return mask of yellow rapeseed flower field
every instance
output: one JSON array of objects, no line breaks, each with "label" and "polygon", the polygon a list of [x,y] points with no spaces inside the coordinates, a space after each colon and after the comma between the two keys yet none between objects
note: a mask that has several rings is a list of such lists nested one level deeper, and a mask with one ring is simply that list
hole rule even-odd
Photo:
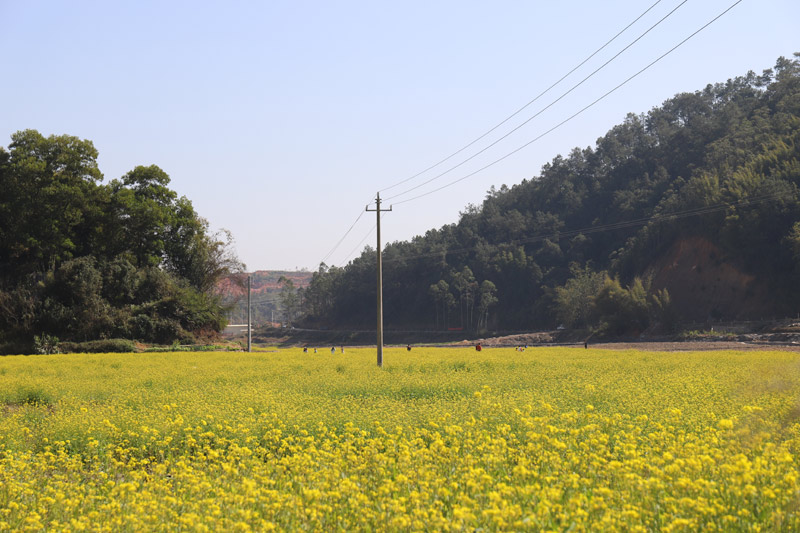
[{"label": "yellow rapeseed flower field", "polygon": [[621,352],[562,348],[496,349],[444,348],[386,349],[384,369],[375,367],[375,349],[348,348],[345,354],[284,349],[268,352],[62,355],[0,358],[0,531],[271,531],[790,531],[800,531],[800,354],[789,352]]}]

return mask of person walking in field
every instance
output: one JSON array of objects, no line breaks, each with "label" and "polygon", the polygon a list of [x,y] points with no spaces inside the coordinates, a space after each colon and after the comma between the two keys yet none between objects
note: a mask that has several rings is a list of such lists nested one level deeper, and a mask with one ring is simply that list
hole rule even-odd
[{"label": "person walking in field", "polygon": [[331,350],[331,354],[334,355],[335,355],[336,351],[335,347],[332,347]]},{"label": "person walking in field", "polygon": [[407,351],[411,351],[411,347],[409,343],[407,346]]},{"label": "person walking in field", "polygon": [[482,349],[481,342],[477,343],[475,347],[476,351],[481,351]]}]

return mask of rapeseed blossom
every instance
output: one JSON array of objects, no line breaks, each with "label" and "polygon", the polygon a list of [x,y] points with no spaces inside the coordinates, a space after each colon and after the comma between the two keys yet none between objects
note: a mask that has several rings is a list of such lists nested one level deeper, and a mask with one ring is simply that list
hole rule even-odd
[{"label": "rapeseed blossom", "polygon": [[270,353],[206,353],[62,355],[0,358],[0,531],[282,530],[497,531],[800,531],[800,488],[797,457],[800,452],[800,354],[788,352],[647,353],[555,348],[474,350],[441,348],[386,349],[383,370],[374,366],[374,349],[349,349],[343,358],[286,349]]}]

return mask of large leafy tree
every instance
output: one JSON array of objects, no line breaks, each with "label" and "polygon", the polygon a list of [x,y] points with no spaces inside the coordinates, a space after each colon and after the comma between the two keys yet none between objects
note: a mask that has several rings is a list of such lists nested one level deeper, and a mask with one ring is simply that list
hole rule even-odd
[{"label": "large leafy tree", "polygon": [[224,310],[213,290],[220,279],[243,268],[232,250],[232,238],[228,232],[210,233],[208,223],[195,212],[190,201],[169,188],[170,177],[158,166],[138,166],[121,178],[104,185],[96,160],[98,154],[91,141],[65,135],[45,137],[33,129],[14,133],[8,150],[0,149],[0,340],[31,339],[35,333],[48,333],[75,340],[120,336],[165,342],[219,331],[224,324]]},{"label": "large leafy tree", "polygon": [[110,185],[110,203],[115,215],[115,221],[118,225],[116,244],[120,249],[131,252],[138,266],[156,266],[162,263],[167,242],[167,236],[175,217],[175,202],[177,194],[167,187],[170,180],[167,174],[156,165],[146,167],[138,166],[120,179],[112,181]]},{"label": "large leafy tree", "polygon": [[100,214],[101,204],[95,200],[99,197],[97,184],[102,178],[96,160],[98,153],[91,142],[66,135],[45,137],[35,130],[25,130],[13,134],[8,153],[3,153],[0,175],[0,263],[4,277],[15,278],[34,272],[52,271],[59,263],[84,253],[97,228],[95,224]]}]

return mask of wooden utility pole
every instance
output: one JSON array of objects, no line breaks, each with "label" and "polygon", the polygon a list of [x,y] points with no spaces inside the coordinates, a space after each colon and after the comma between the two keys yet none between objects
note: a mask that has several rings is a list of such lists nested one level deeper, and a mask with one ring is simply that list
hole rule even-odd
[{"label": "wooden utility pole", "polygon": [[248,290],[247,299],[247,333],[248,331],[247,340],[247,352],[251,352],[251,342],[252,338],[251,333],[251,277],[252,276],[248,275],[247,282],[247,292]]},{"label": "wooden utility pole", "polygon": [[382,212],[392,211],[392,207],[382,210],[380,196],[378,192],[376,195],[376,209],[370,209],[368,205],[365,210],[369,212],[375,211],[377,216],[377,310],[377,365],[382,368],[383,358],[383,318],[382,295],[382,264],[381,241],[381,233],[380,224]]}]

